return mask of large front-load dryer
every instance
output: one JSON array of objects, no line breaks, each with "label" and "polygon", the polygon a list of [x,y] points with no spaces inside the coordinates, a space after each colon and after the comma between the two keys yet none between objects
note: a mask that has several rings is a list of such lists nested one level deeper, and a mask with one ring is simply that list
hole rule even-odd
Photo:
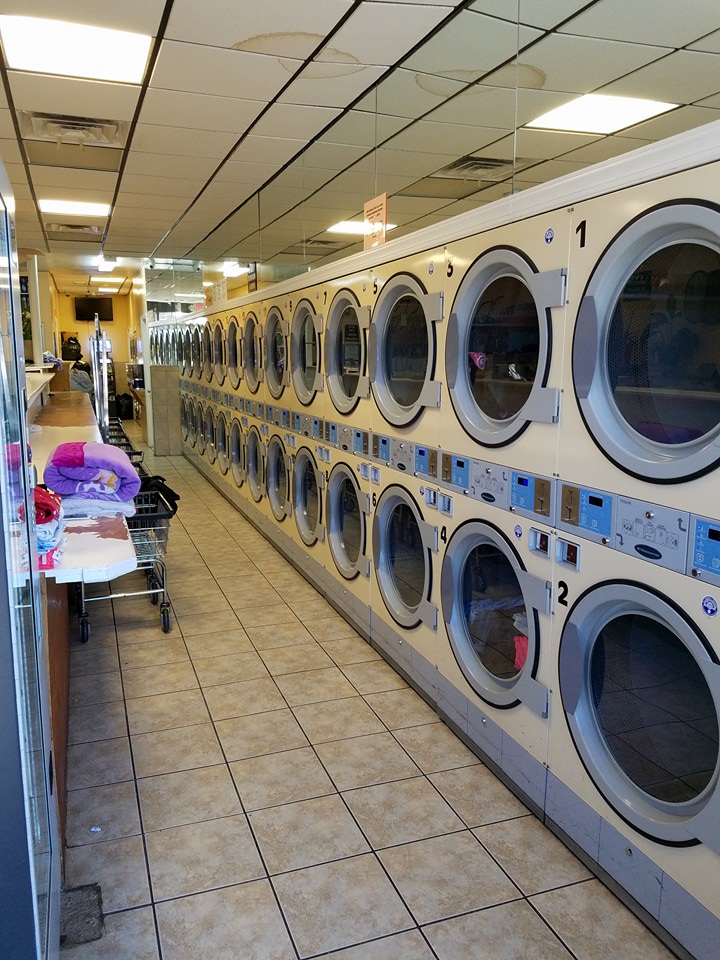
[{"label": "large front-load dryer", "polygon": [[716,491],[720,453],[720,208],[716,201],[719,163],[664,176],[648,183],[575,205],[573,214],[569,298],[575,317],[572,335],[567,338],[565,357],[566,380],[559,473],[567,480],[691,510],[703,501],[711,516],[720,516]]},{"label": "large front-load dryer", "polygon": [[561,410],[560,399],[567,271],[567,234],[571,218],[564,207],[448,245],[448,253],[456,263],[452,281],[453,299],[448,311],[444,358],[446,383],[452,409],[443,418],[441,445],[450,450],[552,477],[556,468]]},{"label": "large front-load dryer", "polygon": [[[554,609],[555,624],[546,815],[699,960],[715,958],[720,927],[720,830],[720,757],[718,737],[720,706],[720,625],[717,618],[719,588],[662,565],[673,563],[673,550],[662,547],[643,554],[625,553],[571,526],[559,530]],[[680,511],[656,511],[650,503],[636,521],[665,531],[688,527]],[[619,528],[631,525],[623,506],[594,493],[595,504],[588,512],[620,509]],[[720,528],[706,523],[702,531],[718,536],[709,543],[719,556]]]},{"label": "large front-load dryer", "polygon": [[555,559],[553,530],[542,515],[519,515],[510,511],[510,485],[500,482],[502,471],[492,464],[484,462],[482,472],[487,477],[487,469],[498,474],[498,496],[492,505],[482,501],[480,490],[471,489],[472,496],[429,485],[425,499],[437,504],[436,514],[440,529],[441,569],[441,634],[435,662],[442,677],[468,700],[468,734],[481,750],[516,782],[540,810],[544,804],[548,734],[549,686],[551,675],[551,595]]}]

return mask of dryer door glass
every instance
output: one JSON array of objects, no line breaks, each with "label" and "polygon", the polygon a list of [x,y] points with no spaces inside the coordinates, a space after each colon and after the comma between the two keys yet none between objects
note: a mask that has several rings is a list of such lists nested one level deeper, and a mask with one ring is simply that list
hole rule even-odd
[{"label": "dryer door glass", "polygon": [[260,441],[258,432],[255,428],[251,428],[248,432],[247,437],[247,479],[253,499],[258,503],[262,498],[262,457],[260,449]]},{"label": "dryer door glass", "polygon": [[233,421],[231,430],[230,449],[230,456],[233,478],[237,486],[241,487],[245,479],[245,464],[244,449],[240,425],[237,421]]},{"label": "dryer door glass", "polygon": [[236,389],[240,381],[239,368],[238,343],[237,339],[238,329],[237,325],[234,319],[228,324],[227,341],[227,368],[231,386]]},{"label": "dryer door glass", "polygon": [[627,777],[644,792],[657,800],[679,804],[694,800],[710,785],[718,762],[718,722],[716,708],[710,690],[697,662],[688,648],[668,627],[648,615],[626,614],[611,619],[599,633],[593,646],[590,662],[592,701],[600,731],[615,761]]},{"label": "dryer door glass", "polygon": [[341,480],[337,491],[336,510],[338,537],[338,544],[348,564],[355,567],[359,561],[362,545],[362,518],[355,484],[348,476]]},{"label": "dryer door glass", "polygon": [[516,415],[526,402],[530,394],[537,370],[540,346],[540,328],[536,304],[526,285],[516,276],[504,276],[494,280],[484,289],[476,306],[468,334],[467,359],[472,396],[479,409],[489,418],[502,422]]},{"label": "dryer door glass", "polygon": [[403,604],[410,610],[416,610],[423,599],[424,594],[426,566],[422,536],[413,512],[407,504],[401,502],[395,506],[389,519],[387,529],[387,553],[390,575],[394,586]]},{"label": "dryer door glass", "polygon": [[204,426],[205,420],[202,404],[198,403],[195,409],[195,422],[196,448],[199,454],[204,454],[206,443]]},{"label": "dryer door glass", "polygon": [[248,315],[246,322],[243,339],[244,364],[247,384],[249,388],[253,393],[257,391],[259,384],[259,369],[260,359],[258,355],[257,342],[256,336],[257,330],[257,324],[253,315]]},{"label": "dryer door glass", "polygon": [[217,435],[216,439],[218,464],[223,474],[227,474],[230,463],[228,456],[228,447],[227,424],[226,418],[224,414],[220,413],[217,420]]},{"label": "dryer door glass", "polygon": [[215,377],[218,383],[223,384],[226,373],[224,359],[223,336],[223,330],[222,326],[219,322],[215,327],[213,335],[213,349],[214,371]]},{"label": "dryer door glass", "polygon": [[512,680],[524,667],[528,654],[528,615],[518,578],[506,554],[491,543],[482,543],[471,550],[464,565],[462,585],[462,599],[468,635],[472,648],[485,670],[500,680]]},{"label": "dryer door glass", "polygon": [[393,305],[387,321],[383,349],[386,385],[392,399],[402,407],[411,407],[419,401],[427,377],[430,349],[428,326],[421,304],[414,296],[404,295]]},{"label": "dryer door glass", "polygon": [[206,444],[206,453],[209,461],[214,464],[216,457],[216,435],[215,416],[212,408],[208,407],[205,414],[205,421],[204,428]]},{"label": "dryer door glass", "polygon": [[196,326],[192,333],[192,352],[193,374],[197,379],[200,379],[202,371],[202,354],[200,334]]},{"label": "dryer door glass", "polygon": [[607,364],[610,389],[620,415],[642,437],[659,444],[678,445],[697,440],[714,430],[720,423],[720,253],[700,243],[678,243],[659,250],[640,263],[626,281],[615,303],[609,327],[607,345]]},{"label": "dryer door glass", "polygon": [[182,397],[180,403],[181,436],[183,440],[186,440],[188,436],[188,405],[184,397]]},{"label": "dryer door glass", "polygon": [[213,370],[212,345],[212,339],[210,329],[207,323],[203,329],[202,338],[202,358],[204,375],[207,381],[211,381]]},{"label": "dryer door glass", "polygon": [[196,421],[195,404],[190,400],[187,404],[187,439],[191,446],[194,447],[196,443]]},{"label": "dryer door glass", "polygon": [[272,438],[268,450],[267,465],[268,487],[268,495],[274,516],[279,520],[284,519],[288,497],[288,481],[285,463],[285,452],[281,441],[277,438]]},{"label": "dryer door glass", "polygon": [[358,387],[361,363],[361,345],[360,330],[356,310],[350,305],[345,308],[340,319],[336,343],[336,368],[338,372],[338,380],[340,388],[347,399],[354,398]]},{"label": "dryer door glass", "polygon": [[283,378],[285,373],[287,360],[286,355],[287,343],[281,327],[281,316],[274,308],[268,316],[266,328],[266,349],[267,353],[266,360],[267,382],[271,393],[274,398],[279,398],[283,391]]},{"label": "dryer door glass", "polygon": [[299,334],[299,369],[304,385],[308,391],[313,391],[317,370],[317,338],[312,315],[306,312]]},{"label": "dryer door glass", "polygon": [[306,461],[302,471],[300,491],[300,500],[302,512],[306,526],[309,531],[314,531],[317,526],[319,518],[319,495],[315,472],[310,462]]}]

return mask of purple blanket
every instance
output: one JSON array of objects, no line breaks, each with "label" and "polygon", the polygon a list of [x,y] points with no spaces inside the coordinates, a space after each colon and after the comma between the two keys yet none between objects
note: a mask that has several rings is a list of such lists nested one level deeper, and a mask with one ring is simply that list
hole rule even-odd
[{"label": "purple blanket", "polygon": [[126,453],[118,447],[95,442],[72,442],[58,445],[49,457],[44,473],[44,482],[52,490],[62,495],[111,501],[131,501],[140,490],[140,479]]}]

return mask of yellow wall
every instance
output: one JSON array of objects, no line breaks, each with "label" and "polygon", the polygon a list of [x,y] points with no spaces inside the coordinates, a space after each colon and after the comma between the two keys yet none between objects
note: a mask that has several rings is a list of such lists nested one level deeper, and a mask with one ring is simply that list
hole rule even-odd
[{"label": "yellow wall", "polygon": [[[112,344],[111,356],[115,364],[117,377],[124,374],[124,370],[117,367],[130,361],[129,346],[131,312],[128,296],[112,296],[113,306],[113,322],[102,325]],[[59,310],[58,324],[59,332],[65,331],[71,334],[77,334],[85,361],[90,362],[90,339],[94,334],[94,327],[92,323],[78,323],[75,318],[74,298],[70,296],[60,295],[58,300]],[[60,349],[60,338],[58,334],[58,349]]]}]

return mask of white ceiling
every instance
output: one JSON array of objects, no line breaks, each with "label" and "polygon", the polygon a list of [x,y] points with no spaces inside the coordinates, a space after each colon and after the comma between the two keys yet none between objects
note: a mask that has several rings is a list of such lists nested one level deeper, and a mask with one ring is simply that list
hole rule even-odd
[{"label": "white ceiling", "polygon": [[[0,65],[0,152],[15,190],[19,247],[40,251],[61,292],[79,292],[88,282],[94,255],[128,257],[128,277],[149,257],[216,261],[231,257],[297,271],[356,251],[358,242],[325,233],[331,222],[361,216],[363,201],[386,190],[397,236],[507,194],[567,173],[658,139],[720,118],[720,4],[715,0],[633,0],[631,17],[626,0],[308,0],[296,4],[281,0],[70,0],[61,6],[50,0],[0,0],[0,13],[57,18],[151,34],[154,42],[143,82],[137,86],[25,73]],[[589,91],[653,98],[680,104],[672,113],[606,137],[514,129],[550,109]],[[41,143],[28,131],[27,112],[116,122],[121,145],[89,147]],[[39,215],[38,199],[94,200],[113,204],[109,219],[83,220]],[[478,161],[471,173],[448,176],[444,169],[466,155]]]}]

